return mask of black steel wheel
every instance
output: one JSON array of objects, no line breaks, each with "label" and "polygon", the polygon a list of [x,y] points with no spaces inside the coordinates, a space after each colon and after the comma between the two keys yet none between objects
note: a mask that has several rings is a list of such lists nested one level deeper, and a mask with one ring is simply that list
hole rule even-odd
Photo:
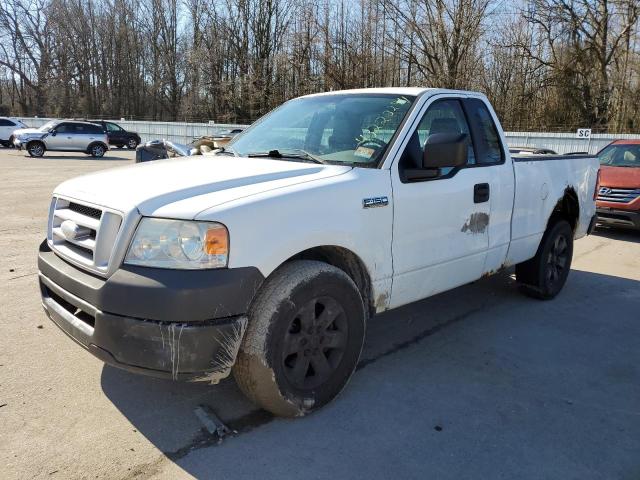
[{"label": "black steel wheel", "polygon": [[546,282],[548,285],[552,287],[563,278],[567,266],[570,262],[568,255],[568,240],[562,235],[557,235],[547,255],[547,262],[545,270]]},{"label": "black steel wheel", "polygon": [[301,260],[288,263],[281,267],[268,278],[255,299],[248,315],[248,328],[233,371],[239,387],[256,404],[277,415],[290,417],[304,415],[321,407],[336,397],[342,390],[355,370],[363,344],[365,327],[365,310],[360,292],[351,278],[341,270],[322,262]]},{"label": "black steel wheel", "polygon": [[326,296],[312,299],[300,308],[292,320],[284,338],[282,353],[282,366],[287,379],[296,387],[302,389],[314,388],[326,382],[335,371],[343,356],[348,336],[348,324],[344,308],[334,299]]},{"label": "black steel wheel", "polygon": [[554,298],[562,289],[570,272],[573,250],[573,231],[567,220],[557,220],[549,226],[542,239],[535,257],[516,266],[516,277],[521,286],[524,293],[533,297],[546,300]]}]

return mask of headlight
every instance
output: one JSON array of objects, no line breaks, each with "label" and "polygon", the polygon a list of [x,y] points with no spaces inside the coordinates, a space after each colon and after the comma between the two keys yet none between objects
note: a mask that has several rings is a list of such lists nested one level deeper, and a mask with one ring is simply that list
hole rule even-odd
[{"label": "headlight", "polygon": [[229,245],[228,232],[224,225],[213,222],[203,222],[148,218],[143,218],[138,227],[125,258],[125,264],[163,268],[180,269],[195,269],[222,268],[227,266]]}]

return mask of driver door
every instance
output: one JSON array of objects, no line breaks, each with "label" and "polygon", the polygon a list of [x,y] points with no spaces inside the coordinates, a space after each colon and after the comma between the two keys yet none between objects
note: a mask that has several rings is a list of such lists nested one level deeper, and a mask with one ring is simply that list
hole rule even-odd
[{"label": "driver door", "polygon": [[[477,168],[467,120],[460,98],[436,97],[423,107],[418,123],[404,140],[404,148],[401,155],[391,167],[392,177],[394,213],[392,253],[393,257],[393,283],[390,308],[394,308],[470,282],[481,277],[488,247],[488,227],[490,207],[488,186],[490,182],[489,170],[485,168]],[[403,173],[405,169],[422,168],[423,149],[428,137],[437,133],[467,134],[469,141],[466,166],[453,168],[441,168],[436,178],[409,180]]]},{"label": "driver door", "polygon": [[59,123],[49,134],[46,140],[47,148],[49,150],[69,150],[73,141],[73,125],[68,123]]}]

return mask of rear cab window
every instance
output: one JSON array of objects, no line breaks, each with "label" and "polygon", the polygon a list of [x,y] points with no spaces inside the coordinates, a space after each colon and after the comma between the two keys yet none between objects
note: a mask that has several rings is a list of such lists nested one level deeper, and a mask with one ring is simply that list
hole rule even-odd
[{"label": "rear cab window", "polygon": [[476,155],[476,160],[478,165],[491,165],[503,163],[505,157],[499,133],[488,108],[482,100],[475,98],[468,98],[463,100],[464,107],[471,129],[471,135]]}]

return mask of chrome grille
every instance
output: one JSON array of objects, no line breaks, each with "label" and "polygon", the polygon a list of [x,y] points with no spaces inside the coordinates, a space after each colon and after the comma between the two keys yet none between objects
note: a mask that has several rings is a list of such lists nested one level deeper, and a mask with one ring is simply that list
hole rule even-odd
[{"label": "chrome grille", "polygon": [[99,273],[106,273],[118,232],[122,223],[122,217],[118,213],[75,202],[58,197],[53,197],[49,219],[48,238],[50,246],[61,256],[78,265]]},{"label": "chrome grille", "polygon": [[618,203],[629,203],[640,197],[640,189],[635,189],[613,188],[603,186],[599,188],[597,199],[603,201]]}]

